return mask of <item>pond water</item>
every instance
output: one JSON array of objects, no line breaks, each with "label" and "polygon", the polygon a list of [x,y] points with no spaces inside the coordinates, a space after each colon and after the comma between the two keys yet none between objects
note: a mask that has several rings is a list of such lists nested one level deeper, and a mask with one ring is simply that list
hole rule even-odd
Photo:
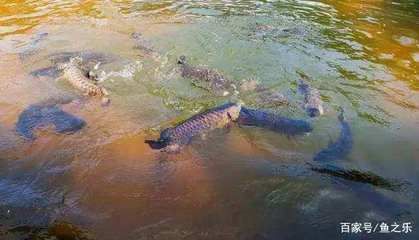
[{"label": "pond water", "polygon": [[[414,0],[400,1],[172,1],[71,1],[67,0],[17,1],[0,0],[0,239],[46,239],[61,229],[72,230],[60,239],[342,239],[419,239],[419,229],[414,225],[412,234],[341,234],[340,222],[416,222],[419,215],[419,2]],[[17,135],[14,129],[20,113],[30,105],[51,98],[80,97],[61,77],[38,70],[51,67],[51,60],[79,54],[86,56],[102,56],[99,72],[100,83],[109,90],[112,103],[107,107],[102,107],[97,99],[75,101],[62,106],[66,111],[85,120],[88,125],[80,131],[70,135],[61,135],[47,129],[39,131],[34,141],[26,141]],[[180,153],[169,155],[150,149],[143,140],[158,138],[159,131],[204,110],[226,102],[239,100],[248,106],[269,109],[289,117],[309,120],[313,125],[314,131],[306,136],[288,137],[264,129],[248,127],[233,127],[194,141]],[[354,142],[351,155],[335,164],[408,183],[402,189],[394,190],[342,179],[310,170],[307,164],[317,152],[338,136],[340,129],[336,114],[341,107],[345,110],[345,116],[352,129]],[[221,96],[195,85],[180,75],[176,59],[184,54],[192,64],[216,69],[238,83],[252,78],[264,86],[283,93],[292,103],[286,106],[265,106],[257,101],[254,95],[244,94]],[[299,106],[301,98],[296,92],[299,72],[309,76],[312,85],[319,90],[325,107],[325,115],[310,120]],[[57,222],[70,223],[70,227],[57,227]],[[141,34],[136,40],[132,33]]]}]

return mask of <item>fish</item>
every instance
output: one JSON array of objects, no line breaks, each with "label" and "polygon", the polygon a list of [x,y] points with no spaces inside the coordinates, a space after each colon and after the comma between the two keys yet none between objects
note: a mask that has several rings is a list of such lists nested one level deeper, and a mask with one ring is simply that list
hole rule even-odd
[{"label": "fish", "polygon": [[106,64],[114,62],[121,59],[119,57],[111,54],[98,52],[88,51],[63,51],[65,52],[60,52],[49,54],[48,57],[52,63],[56,64],[69,62],[72,58],[81,57],[85,63],[89,68],[91,68],[97,64],[99,63],[104,64]]},{"label": "fish", "polygon": [[268,129],[288,136],[292,136],[299,135],[311,132],[313,129],[310,123],[304,120],[292,119],[284,117],[279,114],[268,111],[261,109],[253,109],[242,107],[237,121],[239,125],[251,126],[255,126]]},{"label": "fish", "polygon": [[[209,90],[222,93],[223,96],[230,94],[229,90],[236,91],[236,87],[232,81],[217,71],[216,70],[203,67],[199,67],[193,66],[187,63],[185,56],[180,56],[177,63],[181,66],[180,71],[181,69],[181,77],[187,78],[194,79],[198,85]],[[203,86],[203,84],[207,84],[209,86]]]},{"label": "fish", "polygon": [[47,67],[35,70],[30,72],[31,75],[35,77],[47,77],[56,78],[60,76],[58,69],[54,66],[50,66],[48,67]]},{"label": "fish", "polygon": [[32,140],[36,139],[34,132],[36,129],[53,125],[57,133],[64,134],[69,134],[77,132],[85,126],[86,122],[82,119],[64,111],[59,107],[59,104],[51,103],[40,103],[31,105],[24,110],[19,116],[18,120],[15,127],[17,133],[21,136],[28,140]]},{"label": "fish", "polygon": [[179,152],[182,148],[190,143],[193,137],[202,135],[216,129],[221,129],[226,127],[237,120],[239,116],[241,108],[241,103],[227,103],[198,114],[182,122],[175,127],[167,128],[162,131],[158,140],[146,140],[145,142],[153,149],[159,149],[164,152],[173,153]]},{"label": "fish", "polygon": [[98,96],[102,97],[102,103],[105,104],[109,103],[110,100],[107,97],[109,94],[106,89],[95,84],[91,81],[81,67],[81,62],[82,62],[81,58],[71,58],[69,62],[60,64],[57,67],[63,71],[63,76],[73,87],[82,92],[86,95],[91,96]]},{"label": "fish", "polygon": [[372,185],[373,186],[392,191],[398,191],[410,184],[408,182],[394,179],[387,179],[374,173],[367,171],[362,171],[355,169],[348,169],[341,167],[327,164],[321,165],[313,165],[308,163],[312,171],[322,174],[329,175],[333,177],[355,182]]},{"label": "fish", "polygon": [[238,89],[239,89],[240,93],[244,93],[245,94],[250,93],[254,96],[254,100],[256,104],[264,107],[272,107],[284,105],[288,105],[290,104],[287,98],[281,93],[280,92],[266,87],[256,81],[252,79],[250,80],[246,80],[242,81]]},{"label": "fish", "polygon": [[340,123],[340,134],[338,138],[335,142],[330,142],[328,146],[324,149],[317,153],[314,157],[314,161],[330,162],[335,160],[344,159],[348,155],[349,155],[352,149],[353,145],[353,138],[351,129],[349,124],[344,118],[344,112],[342,109],[339,115],[338,119]]},{"label": "fish", "polygon": [[144,56],[157,58],[159,55],[154,49],[152,45],[146,40],[140,32],[134,32],[131,34],[131,38],[135,41],[135,44],[134,49],[135,49],[139,50],[142,54]]},{"label": "fish", "polygon": [[307,80],[308,78],[309,77],[304,74],[300,73],[301,78],[297,81],[298,89],[300,93],[304,96],[304,100],[303,107],[307,113],[310,117],[317,117],[324,114],[324,112],[322,104],[323,104],[318,89],[314,88],[309,84]]}]

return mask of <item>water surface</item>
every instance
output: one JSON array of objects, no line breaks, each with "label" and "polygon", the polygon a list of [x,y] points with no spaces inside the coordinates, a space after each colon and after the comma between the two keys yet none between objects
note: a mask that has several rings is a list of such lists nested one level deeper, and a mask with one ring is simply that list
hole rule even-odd
[{"label": "water surface", "polygon": [[[307,239],[340,239],[340,222],[414,222],[418,219],[419,153],[419,5],[417,1],[127,1],[63,1],[0,1],[0,239],[26,239],[43,231],[58,221],[65,221],[88,233],[94,239]],[[310,135],[290,138],[263,129],[234,127],[229,130],[216,132],[194,142],[180,154],[167,156],[149,149],[143,140],[157,137],[160,130],[206,109],[228,101],[240,100],[250,107],[265,107],[257,101],[256,96],[243,93],[222,97],[191,84],[191,80],[180,77],[176,60],[181,55],[187,56],[191,63],[216,69],[236,82],[252,79],[287,96],[292,104],[288,106],[269,106],[270,110],[279,112],[288,117],[306,119],[313,124],[314,130]],[[101,82],[111,93],[112,105],[101,108],[99,100],[78,101],[62,106],[66,111],[84,119],[88,126],[73,135],[59,135],[49,130],[38,131],[36,141],[28,142],[16,135],[14,127],[20,113],[30,105],[51,98],[70,96],[78,98],[79,94],[58,76],[32,74],[37,70],[50,67],[52,60],[74,53],[101,54],[105,59],[99,67]],[[340,107],[345,108],[345,115],[353,130],[354,146],[350,156],[336,164],[411,183],[399,192],[348,181],[311,171],[306,164],[316,153],[339,135],[337,112]],[[308,119],[300,106],[296,86],[299,71],[312,78],[312,85],[320,90],[326,114],[317,119]],[[418,231],[414,226],[414,232],[407,235],[351,235],[352,239],[418,239]],[[140,42],[132,38],[132,33],[142,33]]]}]

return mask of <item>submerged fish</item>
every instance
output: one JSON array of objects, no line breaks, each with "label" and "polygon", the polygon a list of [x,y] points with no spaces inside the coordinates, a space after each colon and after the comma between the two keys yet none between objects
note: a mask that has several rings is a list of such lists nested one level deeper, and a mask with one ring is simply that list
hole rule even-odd
[{"label": "submerged fish", "polygon": [[299,92],[304,95],[304,108],[310,117],[316,117],[322,115],[324,112],[322,104],[322,100],[321,100],[319,91],[315,88],[311,87],[307,81],[308,77],[304,74],[300,74],[301,78],[299,79],[297,83]]},{"label": "submerged fish", "polygon": [[167,152],[177,152],[182,149],[185,145],[189,144],[193,137],[204,134],[215,129],[223,128],[227,126],[238,119],[241,108],[241,104],[227,103],[194,116],[172,128],[168,128],[162,131],[158,140],[146,140],[145,142],[149,144],[152,149],[161,149]]},{"label": "submerged fish", "polygon": [[105,88],[98,86],[91,81],[86,75],[81,67],[81,58],[71,58],[69,62],[58,65],[59,69],[63,69],[63,75],[66,80],[68,80],[71,85],[80,91],[82,91],[85,95],[92,96],[98,96],[103,97],[101,101],[105,104],[109,102],[109,99],[106,97],[108,93]]},{"label": "submerged fish", "polygon": [[349,181],[363,183],[368,184],[385,189],[395,191],[397,191],[409,183],[403,182],[398,180],[388,179],[382,177],[371,172],[365,172],[354,169],[345,169],[340,167],[329,165],[325,165],[317,166],[309,164],[311,166],[311,170],[322,174],[326,174],[334,177],[344,179]]},{"label": "submerged fish", "polygon": [[58,69],[54,66],[49,66],[51,67],[47,67],[35,70],[29,73],[33,76],[36,77],[48,77],[55,78],[59,77],[59,73]]},{"label": "submerged fish", "polygon": [[215,70],[202,67],[198,67],[190,65],[186,61],[186,56],[181,56],[178,60],[178,64],[181,65],[181,73],[182,77],[186,78],[190,78],[196,80],[198,85],[202,86],[202,85],[207,83],[208,87],[204,86],[204,88],[208,88],[210,90],[218,92],[222,92],[222,95],[228,95],[230,92],[227,90],[235,90],[235,86],[231,80],[224,76],[222,74]]},{"label": "submerged fish", "polygon": [[51,125],[55,126],[55,131],[59,133],[73,133],[81,129],[86,125],[85,121],[62,110],[57,104],[45,103],[31,105],[25,109],[20,115],[18,120],[16,124],[16,130],[18,134],[26,138],[31,140],[35,139],[34,131],[39,128],[44,127]]},{"label": "submerged fish", "polygon": [[131,38],[135,41],[135,45],[134,48],[140,50],[143,56],[145,56],[157,58],[159,55],[154,49],[150,42],[146,40],[140,32],[135,32],[131,34]]},{"label": "submerged fish", "polygon": [[336,142],[330,142],[327,148],[324,149],[315,155],[314,161],[331,161],[345,158],[351,151],[353,143],[352,134],[349,123],[345,121],[343,114],[343,109],[338,118],[341,125],[341,131],[339,136]]},{"label": "submerged fish", "polygon": [[289,136],[302,134],[307,133],[312,131],[312,127],[307,121],[301,120],[297,120],[284,117],[278,114],[262,110],[256,109],[251,109],[243,107],[242,108],[238,119],[238,123],[242,125],[255,126],[269,129]]},{"label": "submerged fish", "polygon": [[259,106],[268,107],[272,107],[284,105],[288,105],[289,103],[288,99],[281,93],[278,91],[266,87],[254,80],[244,80],[246,81],[242,81],[238,89],[239,89],[240,93],[248,94],[250,93],[254,98],[255,103]]},{"label": "submerged fish", "polygon": [[55,78],[59,76],[61,71],[55,66],[57,65],[64,64],[68,62],[73,58],[77,57],[81,57],[83,60],[83,67],[82,65],[83,70],[87,72],[93,69],[100,64],[107,64],[118,60],[118,57],[110,54],[103,54],[105,53],[86,51],[80,52],[74,51],[76,52],[60,52],[51,54],[46,57],[53,63],[53,66],[48,66],[41,69],[33,70],[35,71],[30,72],[31,75],[37,77],[50,77]]}]

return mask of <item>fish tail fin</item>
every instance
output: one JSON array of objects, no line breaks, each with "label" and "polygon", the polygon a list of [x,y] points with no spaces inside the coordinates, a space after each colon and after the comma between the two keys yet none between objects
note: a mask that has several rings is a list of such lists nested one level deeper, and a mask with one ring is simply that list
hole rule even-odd
[{"label": "fish tail fin", "polygon": [[166,147],[166,143],[165,145],[164,143],[160,141],[150,140],[145,140],[145,143],[149,144],[149,146],[153,149],[158,150],[163,148]]}]

